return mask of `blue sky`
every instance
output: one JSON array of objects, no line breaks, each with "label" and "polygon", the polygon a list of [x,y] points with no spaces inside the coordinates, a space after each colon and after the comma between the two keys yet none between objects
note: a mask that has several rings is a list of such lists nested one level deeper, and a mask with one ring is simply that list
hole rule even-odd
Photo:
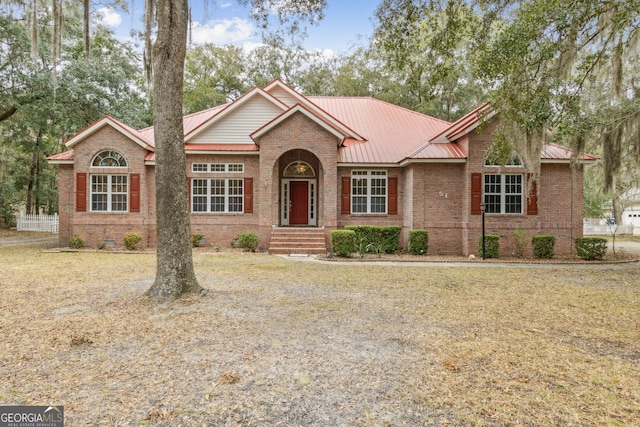
[{"label": "blue sky", "polygon": [[[307,26],[308,37],[305,43],[307,49],[329,51],[336,53],[346,51],[353,43],[364,43],[359,37],[366,38],[371,35],[373,28],[371,19],[378,4],[376,0],[329,0],[325,12],[325,18],[315,26]],[[249,16],[249,11],[234,0],[209,0],[206,15],[203,1],[191,1],[191,5],[194,22],[192,29],[192,43],[199,44],[207,41],[217,44],[234,44],[250,48],[260,43],[260,37],[256,33],[256,24]],[[101,8],[102,23],[113,29],[119,37],[127,37],[132,27],[139,28],[144,5],[143,0],[135,0],[128,13],[113,9]]]}]

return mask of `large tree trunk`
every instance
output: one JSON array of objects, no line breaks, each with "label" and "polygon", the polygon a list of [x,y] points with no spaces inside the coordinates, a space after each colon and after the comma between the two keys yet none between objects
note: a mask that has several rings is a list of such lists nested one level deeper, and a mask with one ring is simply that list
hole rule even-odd
[{"label": "large tree trunk", "polygon": [[148,296],[160,301],[173,300],[183,293],[203,291],[196,279],[193,266],[190,223],[182,115],[183,79],[183,71],[187,38],[188,0],[158,0],[157,13],[158,28],[156,40],[153,47],[154,124],[156,151],[156,207],[157,229],[157,266],[155,282],[148,291]]}]

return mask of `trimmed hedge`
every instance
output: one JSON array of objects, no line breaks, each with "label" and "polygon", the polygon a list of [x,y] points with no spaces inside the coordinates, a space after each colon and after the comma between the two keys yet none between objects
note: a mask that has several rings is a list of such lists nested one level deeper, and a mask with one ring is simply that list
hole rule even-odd
[{"label": "trimmed hedge", "polygon": [[340,257],[350,257],[352,253],[356,252],[356,233],[352,230],[334,230],[330,232],[331,240],[331,245],[333,254]]},{"label": "trimmed hedge", "polygon": [[408,240],[408,251],[413,254],[418,255],[426,255],[428,248],[428,230],[410,230]]},{"label": "trimmed hedge", "polygon": [[582,237],[574,240],[577,253],[580,258],[586,260],[602,260],[607,252],[607,239],[598,237]]},{"label": "trimmed hedge", "polygon": [[396,253],[399,249],[399,242],[401,230],[401,226],[377,226],[360,225],[356,226],[346,226],[344,230],[351,230],[355,232],[356,236],[356,242],[366,242],[367,245],[372,245],[379,248],[379,253]]},{"label": "trimmed hedge", "polygon": [[554,254],[555,236],[549,235],[538,235],[532,237],[533,253],[535,257],[545,259],[549,259],[553,258]]},{"label": "trimmed hedge", "polygon": [[[486,254],[485,258],[499,258],[499,236],[495,235],[485,234],[485,246]],[[480,236],[478,246],[478,252],[481,258],[483,254],[482,247],[482,236]]]}]

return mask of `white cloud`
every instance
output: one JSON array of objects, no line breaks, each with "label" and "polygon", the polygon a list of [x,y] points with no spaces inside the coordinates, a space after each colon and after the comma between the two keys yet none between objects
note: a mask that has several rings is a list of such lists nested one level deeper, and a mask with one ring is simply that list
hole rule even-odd
[{"label": "white cloud", "polygon": [[233,19],[214,20],[201,24],[197,22],[192,22],[192,27],[191,32],[192,38],[192,42],[196,44],[203,44],[207,42],[217,44],[236,44],[240,42],[251,40],[253,33],[253,26],[251,22],[240,18],[231,18]]},{"label": "white cloud", "polygon": [[122,18],[120,14],[116,12],[113,8],[109,7],[105,7],[98,10],[96,18],[99,24],[109,27],[113,28],[117,28],[122,22]]},{"label": "white cloud", "polygon": [[319,52],[324,59],[331,59],[336,57],[336,54],[334,50],[329,48],[324,48],[326,49],[314,49],[313,52]]},{"label": "white cloud", "polygon": [[264,44],[260,42],[256,42],[248,41],[243,43],[241,47],[242,47],[245,53],[249,53],[256,49],[257,48],[263,46]]}]

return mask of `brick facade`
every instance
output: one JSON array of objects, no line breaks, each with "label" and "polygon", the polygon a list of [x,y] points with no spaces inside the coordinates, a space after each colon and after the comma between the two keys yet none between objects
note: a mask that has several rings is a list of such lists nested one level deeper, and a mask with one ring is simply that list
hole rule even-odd
[{"label": "brick facade", "polygon": [[[482,215],[472,212],[472,175],[491,173],[522,174],[525,189],[529,175],[520,167],[488,167],[484,165],[484,152],[492,142],[495,120],[462,136],[457,142],[467,153],[467,158],[444,160],[432,159],[412,160],[392,165],[338,163],[340,139],[326,126],[299,110],[260,135],[256,142],[260,150],[243,154],[239,151],[186,153],[187,179],[240,178],[252,182],[252,211],[227,213],[193,212],[191,216],[192,233],[202,233],[208,245],[218,244],[226,248],[241,232],[254,231],[259,235],[261,249],[268,248],[272,229],[283,224],[283,182],[292,181],[283,176],[286,167],[297,161],[305,162],[314,172],[306,181],[314,184],[313,226],[324,228],[328,248],[331,231],[349,225],[402,225],[401,248],[406,248],[410,229],[425,229],[429,231],[429,254],[477,254],[482,225]],[[132,231],[142,233],[144,246],[154,246],[156,242],[155,167],[144,160],[149,151],[112,126],[103,126],[74,145],[73,164],[59,164],[59,185],[60,245],[67,246],[70,235],[77,233],[83,236],[90,247],[98,247],[108,241],[122,247],[124,234]],[[556,254],[573,253],[573,239],[582,235],[582,165],[571,168],[568,161],[543,163],[537,187],[537,214],[526,211],[527,199],[523,201],[523,212],[518,214],[485,214],[486,233],[500,235],[500,252],[504,257],[514,252],[514,231],[521,230],[529,235],[550,234],[556,237]],[[397,182],[397,208],[385,214],[365,214],[343,213],[341,208],[343,177],[348,183],[354,170],[386,170],[388,182]],[[92,174],[140,175],[140,212],[109,213],[92,211],[90,183]],[[92,167],[91,162],[102,150],[112,150],[124,155],[127,167],[109,168]],[[243,163],[244,172],[197,172],[191,167],[195,163]],[[86,211],[78,211],[78,179],[84,179]]]},{"label": "brick facade", "polygon": [[[61,220],[59,240],[60,244],[66,246],[70,236],[77,233],[82,236],[89,247],[99,247],[105,242],[112,242],[117,246],[122,246],[124,235],[130,232],[140,232],[143,237],[141,245],[148,246],[155,243],[155,199],[154,175],[144,163],[146,149],[135,143],[111,126],[104,126],[74,147],[74,166],[61,165],[59,175],[59,208]],[[91,174],[123,175],[140,174],[140,212],[109,213],[105,212],[92,212],[90,198]],[[126,161],[127,167],[109,168],[92,167],[91,164],[96,155],[105,150],[113,150],[123,155]],[[85,198],[86,211],[82,212],[77,211],[76,200],[78,188],[78,179],[82,178],[86,189]],[[154,207],[151,211],[150,206]]]}]

